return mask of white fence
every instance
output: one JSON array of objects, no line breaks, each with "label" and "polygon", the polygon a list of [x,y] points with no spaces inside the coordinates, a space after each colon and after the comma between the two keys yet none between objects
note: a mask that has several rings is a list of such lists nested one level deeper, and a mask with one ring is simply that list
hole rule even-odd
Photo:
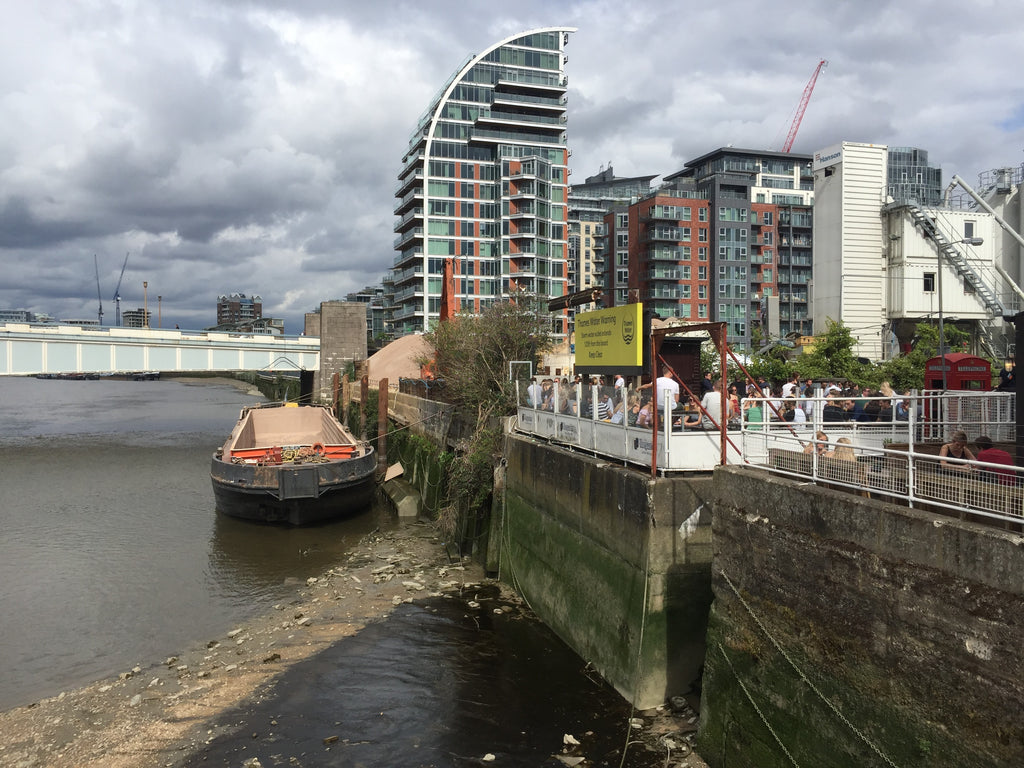
[{"label": "white fence", "polygon": [[[1006,522],[1021,522],[1024,511],[1024,471],[1013,464],[1016,425],[1014,393],[923,392],[904,397],[854,399],[819,395],[794,401],[806,420],[778,418],[789,410],[785,403],[759,398],[746,399],[726,423],[724,462],[751,465],[781,474],[924,508],[974,515]],[[560,388],[557,383],[547,391],[520,386],[517,431],[647,469],[654,463],[657,473],[707,472],[723,462],[722,432],[698,411],[665,407],[658,421],[671,426],[668,432],[635,425],[640,395],[625,389],[579,385]],[[940,457],[941,449],[959,431],[966,432],[968,454]],[[986,436],[1007,453],[985,454],[989,461],[978,461],[978,437]],[[687,427],[687,421],[708,425]]]}]

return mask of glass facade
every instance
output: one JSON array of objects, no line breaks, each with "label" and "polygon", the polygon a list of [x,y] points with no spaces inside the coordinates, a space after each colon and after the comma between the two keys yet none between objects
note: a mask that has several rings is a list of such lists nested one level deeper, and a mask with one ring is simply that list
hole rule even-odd
[{"label": "glass facade", "polygon": [[928,152],[914,147],[888,147],[888,194],[897,202],[915,202],[919,205],[927,207],[938,207],[942,205],[943,192],[942,187],[941,169],[930,165],[928,161]]},{"label": "glass facade", "polygon": [[[477,313],[489,304],[524,291],[546,300],[567,294],[569,240],[565,57],[563,53],[571,28],[547,28],[510,37],[460,66],[418,122],[403,160],[396,191],[395,258],[386,284],[390,329],[397,336],[427,330],[439,311],[443,266],[447,257],[455,260],[456,307]],[[552,329],[557,337],[565,334],[564,320],[558,319]]]}]

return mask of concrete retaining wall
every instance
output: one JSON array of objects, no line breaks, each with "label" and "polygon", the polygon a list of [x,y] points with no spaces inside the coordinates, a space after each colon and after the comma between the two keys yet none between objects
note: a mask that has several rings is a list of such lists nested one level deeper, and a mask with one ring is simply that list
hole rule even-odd
[{"label": "concrete retaining wall", "polygon": [[705,630],[710,599],[710,510],[702,504],[711,479],[651,479],[643,473],[516,435],[508,436],[505,505],[499,520],[492,521],[492,540],[496,524],[500,530],[500,577],[520,591],[540,618],[626,698],[641,709],[661,704],[671,695],[682,694],[696,678],[703,660]]},{"label": "concrete retaining wall", "polygon": [[699,746],[702,756],[715,768],[790,766],[969,766],[973,768],[1024,765],[1024,667],[1020,640],[1024,635],[1024,539],[1020,535],[786,480],[746,468],[717,469],[713,486],[714,604],[709,625]]}]

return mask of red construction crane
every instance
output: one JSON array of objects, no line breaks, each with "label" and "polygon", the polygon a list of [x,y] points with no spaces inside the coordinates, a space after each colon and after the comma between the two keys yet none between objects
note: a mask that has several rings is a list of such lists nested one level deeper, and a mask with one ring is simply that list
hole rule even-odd
[{"label": "red construction crane", "polygon": [[827,60],[821,60],[818,64],[813,74],[805,88],[787,137],[784,145],[782,151],[786,153],[790,152],[807,106],[810,99],[818,77],[822,70],[827,64]]}]

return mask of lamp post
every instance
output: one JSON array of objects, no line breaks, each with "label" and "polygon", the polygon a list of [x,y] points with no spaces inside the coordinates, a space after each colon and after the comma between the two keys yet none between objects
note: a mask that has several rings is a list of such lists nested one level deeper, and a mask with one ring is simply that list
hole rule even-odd
[{"label": "lamp post", "polygon": [[158,295],[158,329],[162,329],[162,295]]},{"label": "lamp post", "polygon": [[149,328],[148,305],[148,281],[143,281],[144,293],[144,327],[148,329]]},{"label": "lamp post", "polygon": [[[942,375],[942,392],[947,391],[947,364],[945,347],[942,284],[942,253],[940,248],[937,255],[938,261],[937,268],[938,314],[938,344]],[[961,244],[972,246],[979,246],[983,244],[983,238],[977,237],[966,237],[959,240]]]}]

